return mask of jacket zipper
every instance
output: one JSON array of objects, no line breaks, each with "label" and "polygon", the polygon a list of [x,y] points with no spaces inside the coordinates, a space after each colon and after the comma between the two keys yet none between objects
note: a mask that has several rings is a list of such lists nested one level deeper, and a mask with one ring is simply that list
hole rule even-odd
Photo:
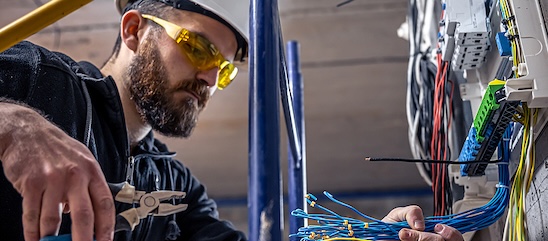
[{"label": "jacket zipper", "polygon": [[132,185],[134,185],[133,180],[135,165],[135,159],[133,156],[129,156],[126,170],[126,181]]},{"label": "jacket zipper", "polygon": [[[150,231],[152,224],[152,220],[153,216],[152,215],[148,215],[147,217],[142,220],[142,224],[141,225],[142,229],[142,233],[140,235],[140,240],[144,240],[143,241],[147,239],[149,231]],[[150,190],[153,190],[154,187],[152,185],[156,186],[153,183],[149,181],[149,186]]]},{"label": "jacket zipper", "polygon": [[[136,186],[133,179],[135,167],[136,160],[139,160],[144,157],[159,158],[165,158],[175,156],[171,152],[166,154],[161,154],[157,155],[153,154],[139,154],[134,157],[130,156],[128,159],[128,165],[126,178],[130,184]],[[139,230],[137,240],[145,241],[151,228],[153,215],[149,215],[141,221]],[[154,180],[148,180],[148,190],[157,190],[156,183],[156,179],[159,178],[153,176]]]}]

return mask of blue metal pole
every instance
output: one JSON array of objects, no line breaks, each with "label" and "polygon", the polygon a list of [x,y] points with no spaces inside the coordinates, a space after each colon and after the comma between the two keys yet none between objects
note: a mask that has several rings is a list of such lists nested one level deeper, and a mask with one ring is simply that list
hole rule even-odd
[{"label": "blue metal pole", "polygon": [[[304,199],[306,192],[306,166],[305,139],[304,104],[303,81],[300,70],[299,51],[299,44],[295,41],[290,41],[286,44],[287,48],[287,62],[290,92],[292,95],[292,101],[290,101],[293,107],[296,129],[297,140],[300,145],[300,155],[293,155],[291,143],[289,144],[288,153],[288,200],[289,210],[301,209],[306,211],[307,206]],[[290,216],[289,225],[290,234],[297,233],[299,228],[305,226],[305,219]],[[293,237],[291,241],[297,241],[299,237]]]},{"label": "blue metal pole", "polygon": [[[286,64],[287,61],[284,54],[283,45],[280,45],[281,61],[280,82],[281,98],[284,116],[286,124],[289,147],[290,155],[292,155],[295,160],[301,160],[301,144],[299,138],[299,134],[297,130],[296,119],[294,111],[293,99],[291,91],[291,85],[289,80],[287,67]],[[282,36],[280,36],[280,42],[284,42]],[[280,27],[280,33],[281,31],[281,25]]]},{"label": "blue metal pole", "polygon": [[277,0],[252,0],[250,11],[250,62],[249,125],[249,193],[248,202],[249,240],[268,240],[275,241],[282,240],[283,221],[282,206],[280,163],[280,138],[279,109],[280,51],[279,28],[275,28],[274,22],[279,22],[277,7]]}]

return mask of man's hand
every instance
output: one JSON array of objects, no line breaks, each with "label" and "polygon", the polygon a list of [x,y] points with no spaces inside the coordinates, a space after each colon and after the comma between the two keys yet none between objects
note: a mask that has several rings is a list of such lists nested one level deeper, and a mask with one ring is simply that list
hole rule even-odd
[{"label": "man's hand", "polygon": [[392,210],[387,216],[381,220],[385,222],[398,222],[406,220],[412,229],[402,229],[399,233],[399,238],[403,241],[464,241],[463,236],[455,229],[449,226],[441,224],[437,224],[434,229],[435,233],[423,232],[425,228],[424,217],[422,210],[419,206],[411,205],[412,206],[399,207]]},{"label": "man's hand", "polygon": [[28,108],[12,104],[0,103],[0,157],[6,177],[23,197],[23,219],[24,236],[26,241],[38,241],[41,237],[57,235],[60,227],[63,204],[69,206],[72,223],[72,239],[76,241],[91,240],[95,237],[97,241],[112,240],[115,220],[115,215],[113,198],[98,163],[86,146],[67,135],[36,112]]}]

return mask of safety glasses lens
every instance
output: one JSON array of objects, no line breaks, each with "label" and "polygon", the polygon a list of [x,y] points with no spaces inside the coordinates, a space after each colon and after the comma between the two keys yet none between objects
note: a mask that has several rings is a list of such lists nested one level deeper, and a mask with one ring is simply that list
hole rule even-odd
[{"label": "safety glasses lens", "polygon": [[188,41],[190,42],[184,42],[183,41],[182,46],[187,56],[194,66],[195,66],[202,70],[210,69],[217,66],[215,59],[215,58],[212,54],[208,53],[206,49],[202,46],[194,42],[195,43]]},{"label": "safety glasses lens", "polygon": [[219,67],[219,73],[217,87],[221,90],[227,87],[232,81],[236,76],[238,72],[238,70],[234,65],[227,61],[224,61]]}]

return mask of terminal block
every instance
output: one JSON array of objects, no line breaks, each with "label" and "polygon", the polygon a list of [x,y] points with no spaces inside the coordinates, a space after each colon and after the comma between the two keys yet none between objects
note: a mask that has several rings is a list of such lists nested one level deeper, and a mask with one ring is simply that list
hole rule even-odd
[{"label": "terminal block", "polygon": [[482,101],[473,122],[477,132],[476,138],[478,142],[482,142],[484,140],[488,125],[491,122],[487,121],[492,118],[496,110],[499,109],[501,101],[503,101],[506,97],[504,89],[505,82],[500,80],[495,80],[490,82],[482,99]]},{"label": "terminal block", "polygon": [[483,98],[479,109],[464,145],[459,156],[459,161],[480,161],[484,163],[461,164],[461,174],[464,176],[475,176],[484,175],[485,170],[495,151],[505,131],[512,119],[520,102],[518,101],[507,101],[504,94],[504,81],[496,80],[491,82]]},{"label": "terminal block", "polygon": [[488,26],[485,4],[485,0],[472,0],[468,1],[456,0],[446,0],[445,3],[446,4],[445,13],[439,35],[443,37],[444,44],[442,45],[443,61],[451,61],[452,70],[459,71],[470,69],[478,69],[485,61],[485,57],[490,48],[490,30]]}]

